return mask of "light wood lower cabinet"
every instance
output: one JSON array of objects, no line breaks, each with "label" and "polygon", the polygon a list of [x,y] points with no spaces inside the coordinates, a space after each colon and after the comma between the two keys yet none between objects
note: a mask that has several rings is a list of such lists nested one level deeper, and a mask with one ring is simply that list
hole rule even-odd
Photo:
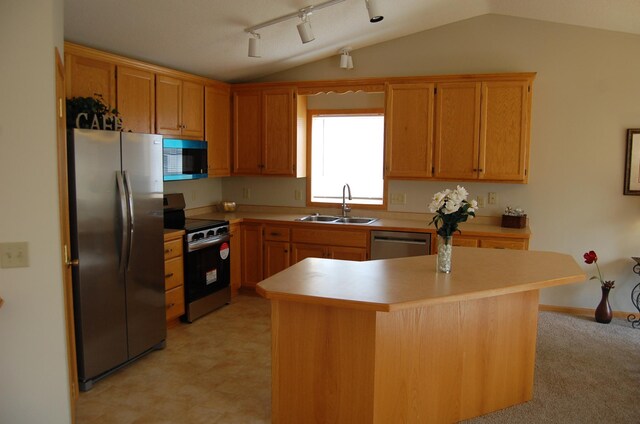
[{"label": "light wood lower cabinet", "polygon": [[267,278],[289,267],[290,265],[290,230],[288,226],[272,225],[264,225],[264,249],[263,253],[264,273],[264,278]]},{"label": "light wood lower cabinet", "polygon": [[524,238],[491,237],[468,236],[460,235],[455,235],[453,238],[453,245],[456,246],[490,248],[504,249],[523,250],[528,250],[528,239]]},{"label": "light wood lower cabinet", "polygon": [[244,288],[255,288],[256,284],[263,279],[263,225],[259,223],[243,223],[241,227],[242,242],[241,257],[241,286]]},{"label": "light wood lower cabinet", "polygon": [[320,232],[318,226],[310,226],[308,227],[296,227],[292,228],[292,233],[291,262],[294,264],[308,257],[326,258],[359,261],[367,260],[368,256],[368,246],[369,232],[366,230],[353,230],[327,229],[324,226]]},{"label": "light wood lower cabinet", "polygon": [[230,225],[230,233],[231,269],[230,284],[232,297],[233,296],[237,295],[241,285],[242,275],[242,241],[241,228],[240,224],[235,224],[235,223]]},{"label": "light wood lower cabinet", "polygon": [[184,296],[184,275],[183,252],[183,247],[182,243],[183,231],[176,231],[171,233],[165,234],[164,250],[165,294],[166,316],[167,326],[171,326],[177,324],[179,317],[183,315],[185,311]]}]

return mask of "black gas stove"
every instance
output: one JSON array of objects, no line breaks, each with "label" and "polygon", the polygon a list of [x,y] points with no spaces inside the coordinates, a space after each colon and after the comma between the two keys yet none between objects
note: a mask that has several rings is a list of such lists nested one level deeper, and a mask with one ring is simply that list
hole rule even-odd
[{"label": "black gas stove", "polygon": [[170,229],[185,229],[184,250],[185,313],[184,320],[190,322],[230,302],[230,246],[229,225],[228,221],[185,218],[184,210],[185,206],[184,198],[181,193],[164,195],[164,227]]}]

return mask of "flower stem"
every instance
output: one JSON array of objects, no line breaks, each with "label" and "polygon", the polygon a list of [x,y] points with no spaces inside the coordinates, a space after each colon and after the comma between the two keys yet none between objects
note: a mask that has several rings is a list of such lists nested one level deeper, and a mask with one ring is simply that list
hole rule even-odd
[{"label": "flower stem", "polygon": [[601,283],[601,285],[604,285],[604,283],[599,266],[596,259],[595,264],[599,275],[599,279]]}]

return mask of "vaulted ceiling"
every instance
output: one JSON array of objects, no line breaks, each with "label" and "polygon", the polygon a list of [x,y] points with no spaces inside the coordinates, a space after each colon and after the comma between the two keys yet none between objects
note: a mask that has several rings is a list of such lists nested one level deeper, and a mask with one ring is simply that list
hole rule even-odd
[{"label": "vaulted ceiling", "polygon": [[64,0],[65,39],[77,43],[227,82],[247,81],[334,55],[346,45],[356,49],[485,14],[500,14],[630,33],[640,34],[640,0],[378,0],[385,19],[377,23],[369,22],[364,0],[346,0],[313,13],[311,19],[315,40],[306,44],[301,43],[296,27],[300,20],[296,18],[270,26],[259,31],[262,38],[262,58],[248,58],[248,39],[247,28],[325,1],[325,0],[114,0],[104,1]]}]

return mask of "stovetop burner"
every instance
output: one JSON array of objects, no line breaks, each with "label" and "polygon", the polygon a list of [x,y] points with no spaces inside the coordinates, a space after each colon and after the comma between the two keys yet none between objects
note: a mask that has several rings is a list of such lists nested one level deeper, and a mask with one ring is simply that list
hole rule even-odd
[{"label": "stovetop burner", "polygon": [[222,220],[211,220],[197,219],[187,218],[182,228],[188,233],[197,231],[201,231],[207,229],[215,228],[223,225],[227,225],[229,222]]}]

